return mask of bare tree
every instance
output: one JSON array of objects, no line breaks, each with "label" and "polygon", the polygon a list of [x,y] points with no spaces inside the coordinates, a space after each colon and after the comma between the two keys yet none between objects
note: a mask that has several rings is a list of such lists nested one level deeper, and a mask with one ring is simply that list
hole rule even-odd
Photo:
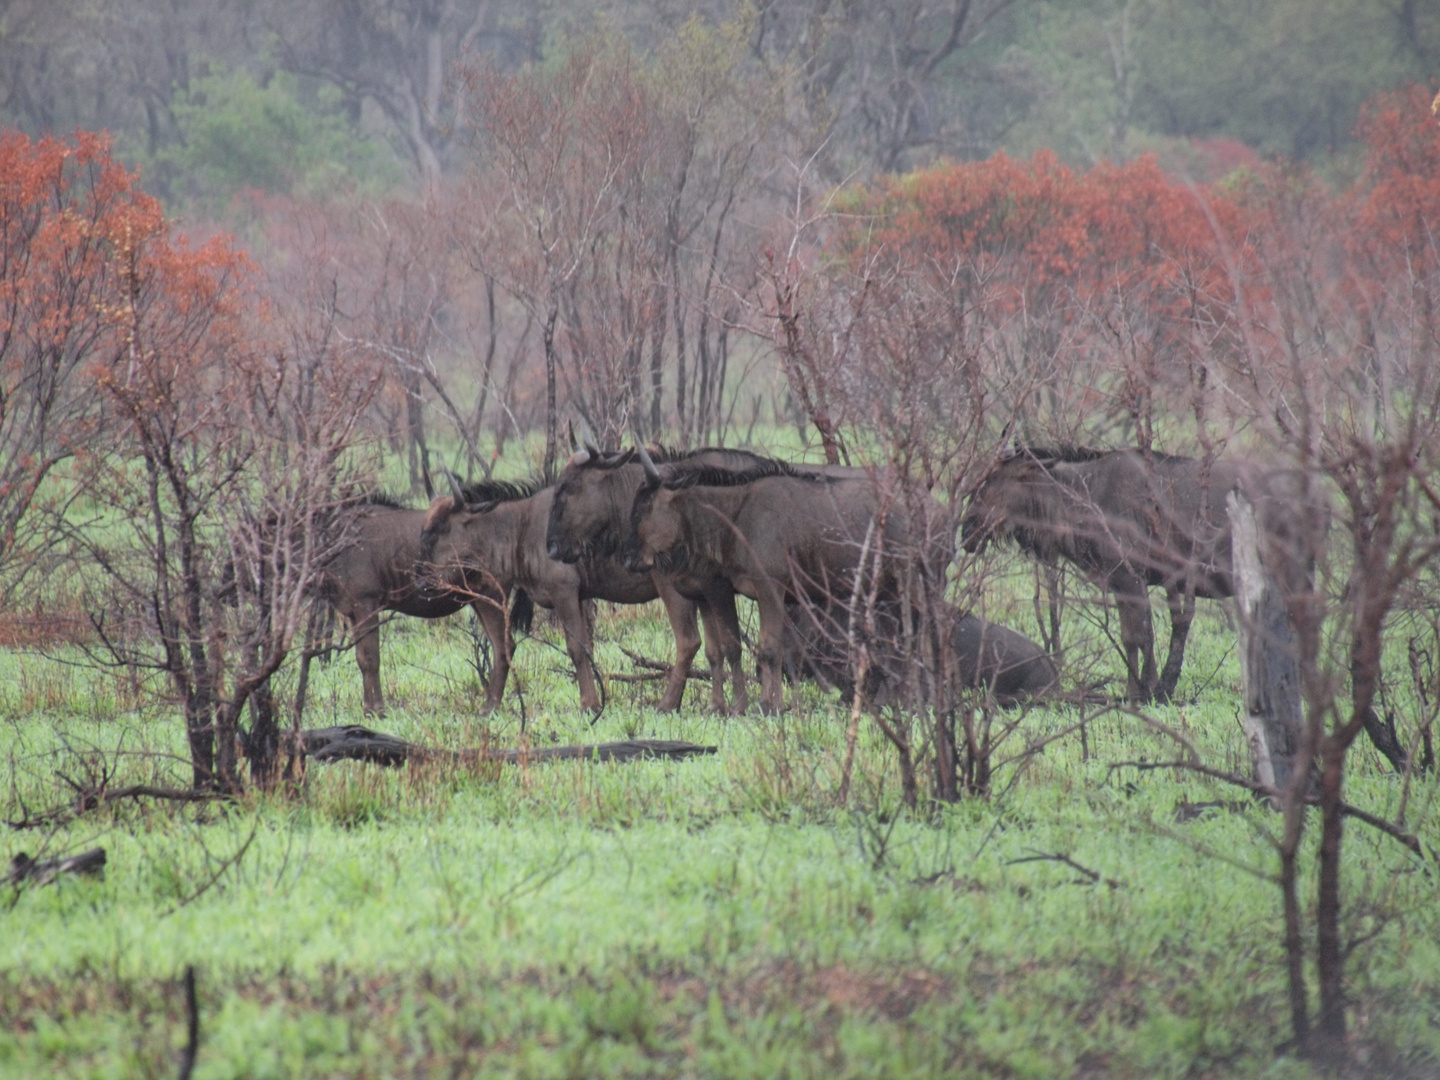
[{"label": "bare tree", "polygon": [[830,150],[841,174],[857,170],[866,173],[902,171],[946,153],[964,153],[985,140],[956,121],[965,115],[966,82],[973,77],[978,83],[995,72],[967,51],[981,41],[1015,0],[902,0],[878,5],[851,0],[837,4],[824,0],[770,0],[760,5],[752,46],[755,55],[793,68],[810,118],[832,134]]},{"label": "bare tree", "polygon": [[176,247],[159,225],[148,235],[134,235],[119,259],[123,300],[108,313],[116,328],[112,347],[96,364],[100,391],[115,414],[116,445],[88,457],[78,477],[87,495],[104,509],[100,521],[62,522],[75,547],[98,641],[89,651],[96,662],[160,674],[184,712],[195,787],[232,791],[240,787],[239,756],[247,751],[257,781],[272,779],[278,742],[272,714],[243,729],[244,706],[285,661],[328,557],[345,540],[341,509],[358,421],[377,382],[375,370],[326,348],[303,347],[331,340],[326,329],[273,345],[256,336],[242,281],[247,263],[219,242],[194,250]]},{"label": "bare tree", "polygon": [[456,213],[474,266],[521,303],[539,331],[545,381],[546,467],[554,463],[558,414],[568,396],[591,421],[600,440],[613,442],[632,427],[658,434],[666,424],[666,374],[674,371],[674,425],[687,437],[717,423],[723,391],[730,324],[736,290],[748,287],[731,274],[745,206],[758,185],[754,164],[777,99],[774,85],[742,78],[743,39],[734,27],[716,31],[695,22],[647,68],[621,40],[578,45],[557,73],[504,76],[490,69],[471,72],[477,122],[476,164]]}]

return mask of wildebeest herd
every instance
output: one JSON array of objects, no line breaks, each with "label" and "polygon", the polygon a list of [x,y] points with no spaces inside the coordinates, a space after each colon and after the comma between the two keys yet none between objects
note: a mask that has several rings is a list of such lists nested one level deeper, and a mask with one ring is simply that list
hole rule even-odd
[{"label": "wildebeest herd", "polygon": [[[517,631],[527,630],[532,603],[554,611],[562,627],[584,709],[601,707],[585,599],[632,605],[661,599],[676,639],[660,709],[678,709],[700,642],[696,616],[704,623],[712,710],[742,712],[748,704],[736,594],[753,598],[759,610],[758,662],[763,710],[780,709],[786,670],[853,692],[851,613],[866,611],[870,653],[880,657],[866,669],[865,697],[882,705],[898,692],[884,658],[888,638],[904,637],[919,580],[942,592],[955,551],[952,516],[926,493],[900,498],[885,474],[861,468],[794,465],[741,450],[636,448],[604,452],[586,441],[552,484],[461,483],[420,511],[375,497],[354,513],[348,543],[327,569],[324,595],[351,624],[368,713],[383,711],[377,630],[383,610],[436,619],[472,605],[492,646],[494,663],[484,705],[493,709],[502,699]],[[961,541],[970,553],[995,539],[1009,539],[1037,560],[1067,560],[1117,599],[1130,700],[1168,699],[1175,691],[1195,598],[1233,595],[1226,493],[1242,487],[1262,508],[1263,527],[1282,535],[1283,515],[1263,509],[1276,484],[1272,475],[1160,453],[1019,449],[1001,455],[970,490],[960,522]],[[1053,659],[1025,636],[940,602],[932,605],[952,658],[951,677],[1009,704],[1053,693],[1059,680]],[[1171,651],[1157,676],[1148,595],[1151,585],[1165,589],[1172,617]]]}]

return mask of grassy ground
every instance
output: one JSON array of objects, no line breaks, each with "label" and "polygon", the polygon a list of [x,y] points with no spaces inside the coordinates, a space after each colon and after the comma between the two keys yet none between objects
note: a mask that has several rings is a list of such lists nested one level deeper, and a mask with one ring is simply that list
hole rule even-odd
[{"label": "grassy ground", "polygon": [[[1133,718],[1112,714],[998,774],[998,795],[917,816],[900,811],[893,759],[867,725],[851,804],[836,802],[845,712],[813,688],[784,719],[706,717],[697,683],[681,716],[656,715],[657,684],[611,683],[609,705],[593,729],[578,709],[556,630],[544,626],[518,653],[525,736],[539,744],[631,737],[684,738],[719,746],[713,757],[670,763],[383,770],[363,765],[315,766],[304,793],[222,807],[120,806],[84,816],[57,832],[8,832],[9,849],[56,854],[103,844],[110,856],[104,880],[65,879],[42,889],[0,890],[0,1076],[174,1076],[185,1027],[180,973],[196,966],[203,1037],[196,1077],[567,1076],[1307,1077],[1312,1071],[1284,1054],[1289,1022],[1283,978],[1269,812],[1199,778],[1109,766],[1173,756],[1165,739]],[[1391,840],[1351,827],[1345,885],[1355,1041],[1372,1076],[1440,1074],[1440,913],[1434,875]],[[0,652],[0,798],[6,819],[59,800],[68,775],[118,760],[122,780],[182,775],[179,721],[121,680],[22,651]],[[443,625],[399,620],[382,631],[390,732],[447,747],[522,739],[520,697],[487,723],[473,717],[478,691],[470,640],[459,617]],[[1154,711],[1220,763],[1245,768],[1232,644],[1218,606],[1203,604],[1181,693],[1190,703]],[[651,656],[669,655],[659,611],[601,609],[599,665],[609,673],[632,670],[617,645]],[[347,656],[319,671],[307,724],[359,721],[359,675]],[[1378,813],[1393,811],[1401,789],[1368,750],[1358,754],[1348,795]],[[1440,847],[1434,780],[1412,791],[1409,826]],[[1029,714],[1010,752],[1076,721],[1073,709]]]}]

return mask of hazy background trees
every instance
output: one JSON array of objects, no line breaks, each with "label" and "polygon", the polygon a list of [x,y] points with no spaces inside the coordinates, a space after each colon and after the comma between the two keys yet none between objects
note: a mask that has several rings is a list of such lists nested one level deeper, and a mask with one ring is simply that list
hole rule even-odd
[{"label": "hazy background trees", "polygon": [[[7,9],[0,38],[0,124],[34,135],[108,129],[116,155],[187,229],[236,231],[262,262],[295,257],[301,219],[322,225],[356,301],[336,304],[336,331],[382,345],[393,375],[371,408],[409,465],[418,492],[434,441],[461,448],[442,465],[485,472],[507,440],[543,426],[553,458],[560,413],[573,405],[607,438],[629,429],[694,442],[770,411],[773,392],[745,379],[772,333],[753,322],[765,269],[760,235],[836,185],[1007,152],[1014,161],[1046,148],[1060,165],[1122,164],[1153,152],[1161,169],[1206,183],[1275,155],[1306,161],[1326,179],[1352,180],[1362,153],[1355,132],[1363,102],[1376,92],[1431,76],[1440,53],[1440,10],[1414,0],[1218,0],[1200,5],[1177,0],[767,0],[761,3],[622,0],[590,6],[498,0],[250,0],[237,4],[104,0],[77,6],[18,1]],[[1053,354],[1060,326],[1030,310],[1024,352]],[[1153,329],[1113,321],[1096,294],[1094,325],[1117,327],[1138,347]]]},{"label": "hazy background trees", "polygon": [[[248,0],[241,4],[116,0],[70,6],[22,0],[7,7],[0,37],[0,122],[31,134],[108,129],[124,162],[144,168],[149,188],[172,204],[249,185],[288,192],[330,161],[342,164],[347,175],[396,182],[441,176],[464,165],[467,115],[457,68],[480,58],[506,73],[555,61],[575,32],[601,25],[628,38],[642,58],[665,44],[692,16],[743,26],[749,62],[782,75],[792,90],[789,121],[825,144],[824,162],[839,175],[903,170],[941,156],[978,159],[1004,147],[1021,155],[1047,145],[1067,160],[1122,159],[1153,148],[1184,156],[1179,140],[1233,139],[1257,151],[1329,163],[1355,152],[1354,124],[1363,101],[1374,92],[1432,76],[1440,57],[1440,9],[1417,0],[1003,0],[891,0],[885,3],[773,0],[757,4],[624,0],[585,7],[514,0]],[[248,158],[276,154],[288,132],[298,159],[267,172]],[[281,141],[245,147],[243,134],[277,132]],[[237,144],[216,139],[217,123],[234,133]]]}]

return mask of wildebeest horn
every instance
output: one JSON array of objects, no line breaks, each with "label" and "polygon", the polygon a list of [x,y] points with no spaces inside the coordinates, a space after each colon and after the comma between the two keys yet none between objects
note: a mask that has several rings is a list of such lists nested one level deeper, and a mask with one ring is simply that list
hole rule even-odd
[{"label": "wildebeest horn", "polygon": [[591,453],[592,457],[599,458],[601,453],[590,429],[588,424],[583,415],[580,417],[581,431],[581,437],[583,448]]},{"label": "wildebeest horn", "polygon": [[647,481],[650,486],[658,486],[661,482],[662,478],[653,460],[643,444],[637,442],[637,454],[644,468]]},{"label": "wildebeest horn", "polygon": [[461,484],[454,472],[447,468],[444,470],[453,492],[455,503],[457,509],[467,501]]},{"label": "wildebeest horn", "polygon": [[1015,456],[1019,453],[1019,445],[1014,433],[1015,421],[1013,417],[1006,422],[1001,434],[1001,447],[999,457],[1001,461],[1006,461]]}]

